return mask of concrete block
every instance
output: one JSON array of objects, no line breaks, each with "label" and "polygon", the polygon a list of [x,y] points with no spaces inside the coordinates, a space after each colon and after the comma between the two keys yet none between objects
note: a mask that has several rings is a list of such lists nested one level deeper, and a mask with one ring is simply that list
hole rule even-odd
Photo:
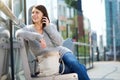
[{"label": "concrete block", "polygon": [[58,75],[57,75],[46,77],[33,78],[32,80],[78,80],[78,77],[76,73],[69,73],[71,74]]}]

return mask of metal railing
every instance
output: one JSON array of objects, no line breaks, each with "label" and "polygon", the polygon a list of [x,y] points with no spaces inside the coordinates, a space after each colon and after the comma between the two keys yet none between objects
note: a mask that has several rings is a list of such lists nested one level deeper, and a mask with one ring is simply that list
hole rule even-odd
[{"label": "metal railing", "polygon": [[[93,50],[94,46],[90,44],[79,42],[73,42],[75,46],[76,50],[76,52],[75,52],[78,59],[81,63],[86,64],[84,65],[88,68],[86,69],[89,69],[93,68],[93,52],[94,54]],[[82,53],[85,55],[83,56],[80,55],[81,52],[77,49],[82,46],[89,47],[90,51],[89,49],[89,52],[87,56],[86,53]],[[85,49],[84,48],[84,50],[85,50]]]}]

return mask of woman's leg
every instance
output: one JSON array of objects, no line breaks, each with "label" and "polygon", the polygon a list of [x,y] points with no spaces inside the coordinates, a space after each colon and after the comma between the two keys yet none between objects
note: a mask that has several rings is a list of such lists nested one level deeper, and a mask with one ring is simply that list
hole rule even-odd
[{"label": "woman's leg", "polygon": [[69,66],[67,67],[71,70],[69,71],[72,72],[79,74],[78,75],[79,80],[90,80],[87,73],[85,66],[79,63],[79,61],[77,59],[72,53],[68,52],[69,53],[64,54],[63,58],[62,58],[66,66]]},{"label": "woman's leg", "polygon": [[[60,74],[65,74],[72,73],[67,65],[64,66],[66,68],[63,68],[63,66],[62,62],[59,67],[59,72]],[[62,72],[63,70],[63,73]]]}]

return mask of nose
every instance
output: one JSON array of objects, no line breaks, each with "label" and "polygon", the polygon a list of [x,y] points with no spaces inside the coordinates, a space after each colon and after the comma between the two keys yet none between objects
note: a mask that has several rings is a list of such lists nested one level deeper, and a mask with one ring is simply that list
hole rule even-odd
[{"label": "nose", "polygon": [[32,16],[35,16],[36,14],[37,13],[32,13]]}]

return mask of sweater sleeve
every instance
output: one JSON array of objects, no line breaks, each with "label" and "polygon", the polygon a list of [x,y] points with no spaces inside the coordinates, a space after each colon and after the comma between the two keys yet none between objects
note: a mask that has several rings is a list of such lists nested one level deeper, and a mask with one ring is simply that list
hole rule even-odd
[{"label": "sweater sleeve", "polygon": [[55,46],[59,46],[62,45],[63,41],[63,39],[59,32],[58,33],[57,29],[55,25],[50,23],[50,25],[45,27],[44,29],[46,33],[47,33],[50,38],[52,42]]},{"label": "sweater sleeve", "polygon": [[44,36],[40,34],[33,31],[29,28],[27,27],[23,27],[25,28],[22,28],[16,31],[15,36],[16,37],[21,37],[26,40],[38,40],[38,41]]}]

